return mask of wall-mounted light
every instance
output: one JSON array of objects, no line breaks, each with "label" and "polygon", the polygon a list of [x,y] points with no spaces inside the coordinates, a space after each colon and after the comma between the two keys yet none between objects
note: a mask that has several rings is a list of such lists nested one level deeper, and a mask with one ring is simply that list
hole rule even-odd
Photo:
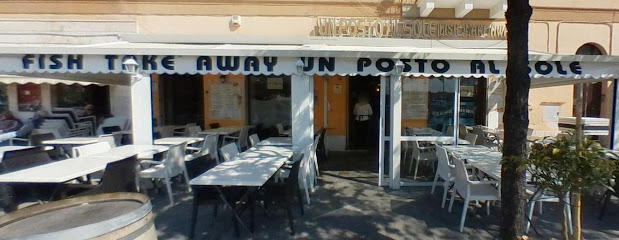
[{"label": "wall-mounted light", "polygon": [[231,24],[235,27],[240,27],[241,25],[241,16],[237,15],[233,15],[231,18]]},{"label": "wall-mounted light", "polygon": [[303,61],[300,59],[298,59],[295,64],[296,65],[297,73],[301,74],[303,71],[304,65],[305,65]]},{"label": "wall-mounted light", "polygon": [[133,75],[131,76],[138,74],[139,69],[139,65],[137,61],[135,59],[131,58],[127,58],[123,63],[123,67],[124,66],[127,73]]},{"label": "wall-mounted light", "polygon": [[401,61],[397,61],[397,63],[395,65],[394,70],[396,74],[397,75],[401,75],[403,72],[403,70],[405,66],[403,62]]}]

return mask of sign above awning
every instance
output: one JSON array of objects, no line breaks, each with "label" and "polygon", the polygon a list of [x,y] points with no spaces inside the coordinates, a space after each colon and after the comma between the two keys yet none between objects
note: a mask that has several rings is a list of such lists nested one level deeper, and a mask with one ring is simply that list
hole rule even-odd
[{"label": "sign above awning", "polygon": [[[499,49],[457,49],[390,47],[360,47],[356,49],[350,46],[313,46],[247,45],[201,45],[179,44],[146,44],[126,43],[113,46],[67,47],[58,46],[51,49],[33,48],[8,49],[0,47],[0,72],[12,74],[25,73],[62,73],[117,74],[123,73],[123,61],[129,58],[136,59],[145,74],[231,74],[254,75],[290,75],[298,73],[298,64],[305,75],[390,75],[399,60],[404,64],[403,74],[409,76],[442,77],[504,77],[506,68],[506,51]],[[616,70],[619,66],[619,58],[612,56],[579,56],[559,55],[531,52],[529,65],[530,75],[534,78],[610,79],[617,77]],[[56,54],[62,51],[66,54]]]}]

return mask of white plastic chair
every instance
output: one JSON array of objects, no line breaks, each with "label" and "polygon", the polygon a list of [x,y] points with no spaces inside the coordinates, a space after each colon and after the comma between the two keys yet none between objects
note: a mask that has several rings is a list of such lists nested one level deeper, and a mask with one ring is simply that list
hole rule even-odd
[{"label": "white plastic chair", "polygon": [[105,142],[109,144],[112,148],[117,146],[117,141],[120,142],[120,139],[117,140],[114,134],[103,134],[105,135],[100,135],[98,138],[98,142]]},{"label": "white plastic chair", "polygon": [[[528,219],[531,220],[536,203],[539,203],[539,214],[542,215],[542,206],[543,202],[561,202],[559,196],[555,195],[550,192],[540,188],[534,185],[525,186],[527,195],[528,194],[532,196],[528,200],[526,212]],[[567,219],[568,225],[568,231],[571,235],[573,231],[572,224],[572,219],[570,206],[570,193],[563,197],[563,201],[565,202],[564,209],[564,213]],[[531,221],[525,221],[525,234],[529,231],[531,225]]]},{"label": "white plastic chair", "polygon": [[257,134],[253,134],[249,136],[249,141],[252,147],[256,147],[259,142],[260,142],[259,136]]},{"label": "white plastic chair", "polygon": [[[453,205],[455,194],[460,195],[464,200],[463,208],[460,222],[459,231],[462,232],[465,221],[468,205],[470,201],[485,201],[500,200],[500,195],[498,190],[492,185],[500,183],[497,181],[471,181],[468,176],[464,162],[454,158],[455,169],[454,192],[452,193],[449,206],[448,211],[451,212]],[[486,202],[486,207],[487,215],[490,215],[490,202]]]},{"label": "white plastic chair", "polygon": [[250,127],[248,126],[243,126],[238,136],[225,136],[224,138],[224,142],[229,139],[231,139],[237,143],[237,146],[239,151],[243,151],[247,149],[248,147],[248,135]]},{"label": "white plastic chair", "polygon": [[161,179],[165,179],[166,186],[168,193],[170,204],[171,206],[174,203],[171,185],[171,178],[180,174],[183,174],[186,182],[188,191],[192,191],[189,185],[189,180],[185,164],[185,151],[186,143],[182,143],[177,145],[171,146],[167,152],[166,157],[162,162],[157,161],[145,160],[141,162],[144,163],[154,164],[153,166],[140,172],[140,178],[146,178],[151,179],[156,178]]},{"label": "white plastic chair", "polygon": [[468,141],[470,146],[472,146],[476,145],[476,142],[478,138],[478,135],[474,133],[467,133],[465,136],[464,140]]},{"label": "white plastic chair", "polygon": [[311,156],[310,158],[312,146],[310,144],[304,152],[302,158],[300,159],[301,163],[300,162],[299,176],[296,177],[298,177],[300,181],[299,182],[300,186],[302,184],[301,188],[305,189],[306,199],[306,200],[309,205],[311,203],[309,194],[310,188],[308,182],[308,181],[310,165]]},{"label": "white plastic chair", "polygon": [[220,153],[223,159],[222,158],[223,161],[222,162],[231,160],[235,157],[239,155],[240,153],[236,144],[234,143],[230,143],[220,148]]},{"label": "white plastic chair", "polygon": [[[201,146],[196,153],[190,154],[185,157],[185,161],[190,161],[198,157],[206,155],[211,155],[211,158],[215,159],[217,164],[219,164],[219,155],[217,152],[217,145],[218,135],[216,134],[214,135],[207,135],[205,136]],[[187,147],[188,150],[191,147]]]},{"label": "white plastic chair", "polygon": [[287,135],[283,125],[284,124],[278,123],[276,125],[278,132],[279,135],[284,136],[282,135]]},{"label": "white plastic chair", "polygon": [[449,157],[446,150],[440,146],[436,146],[436,152],[438,164],[431,191],[431,194],[433,194],[436,185],[439,178],[443,179],[443,188],[444,188],[441,208],[444,208],[445,203],[449,186],[454,182],[455,178],[453,172],[456,166],[449,163]]},{"label": "white plastic chair", "polygon": [[486,135],[482,127],[478,126],[474,126],[472,132],[478,136],[476,141],[475,144],[476,145],[486,145],[487,141]]},{"label": "white plastic chair", "polygon": [[106,152],[113,148],[107,143],[109,142],[98,142],[96,143],[79,146],[72,149],[73,153],[73,157],[78,157],[91,155]]},{"label": "white plastic chair", "polygon": [[435,161],[437,158],[434,148],[434,146],[430,147],[420,147],[418,141],[411,141],[412,149],[412,155],[411,157],[412,159],[409,164],[409,173],[410,173],[412,169],[413,161],[415,161],[415,169],[413,177],[413,179],[416,179],[419,163],[421,161]]}]

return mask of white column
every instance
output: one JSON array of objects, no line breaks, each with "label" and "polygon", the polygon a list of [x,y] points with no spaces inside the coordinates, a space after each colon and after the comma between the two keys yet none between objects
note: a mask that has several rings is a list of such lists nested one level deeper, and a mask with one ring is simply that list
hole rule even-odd
[{"label": "white column", "polygon": [[615,79],[613,82],[613,91],[614,89],[613,97],[612,114],[610,134],[611,140],[611,144],[610,148],[614,150],[618,150],[619,148],[619,131],[618,133],[619,125],[619,85],[618,87],[619,80]]},{"label": "white column", "polygon": [[385,167],[384,163],[385,163],[384,149],[385,143],[384,145],[385,139],[385,110],[386,102],[387,80],[387,76],[381,76],[380,81],[380,103],[379,128],[379,138],[378,155],[379,173],[378,186],[384,186]]},{"label": "white column", "polygon": [[309,76],[296,74],[291,76],[291,103],[292,137],[293,146],[297,148],[300,151],[304,151],[307,146],[312,142],[310,115],[310,105],[311,101]]},{"label": "white column", "polygon": [[401,141],[401,116],[402,94],[402,76],[401,76],[403,65],[399,60],[396,66],[396,70],[390,75],[390,90],[391,96],[390,100],[391,104],[391,118],[390,131],[391,135],[390,148],[390,172],[389,177],[390,181],[389,185],[391,189],[399,189],[400,185]]},{"label": "white column", "polygon": [[133,78],[131,88],[131,111],[133,144],[144,144],[149,145],[153,143],[152,134],[152,105],[151,78],[147,75],[145,76],[139,75]]}]

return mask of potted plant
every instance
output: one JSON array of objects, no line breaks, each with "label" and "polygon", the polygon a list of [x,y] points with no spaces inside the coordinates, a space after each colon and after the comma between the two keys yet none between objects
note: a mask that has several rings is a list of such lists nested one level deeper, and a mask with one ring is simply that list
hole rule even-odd
[{"label": "potted plant", "polygon": [[[544,143],[534,143],[527,163],[527,167],[535,184],[559,196],[563,196],[567,194],[571,194],[572,200],[572,211],[574,232],[573,237],[580,240],[581,236],[580,211],[581,213],[581,194],[586,190],[592,187],[599,186],[604,186],[610,189],[609,181],[612,177],[613,172],[617,165],[615,161],[609,160],[606,156],[606,151],[595,141],[586,138],[581,141],[571,141],[570,135],[560,137],[556,140]],[[563,238],[568,240],[569,236],[567,229],[568,223],[564,212],[563,221]],[[561,197],[558,197],[563,204],[566,204]]]}]

